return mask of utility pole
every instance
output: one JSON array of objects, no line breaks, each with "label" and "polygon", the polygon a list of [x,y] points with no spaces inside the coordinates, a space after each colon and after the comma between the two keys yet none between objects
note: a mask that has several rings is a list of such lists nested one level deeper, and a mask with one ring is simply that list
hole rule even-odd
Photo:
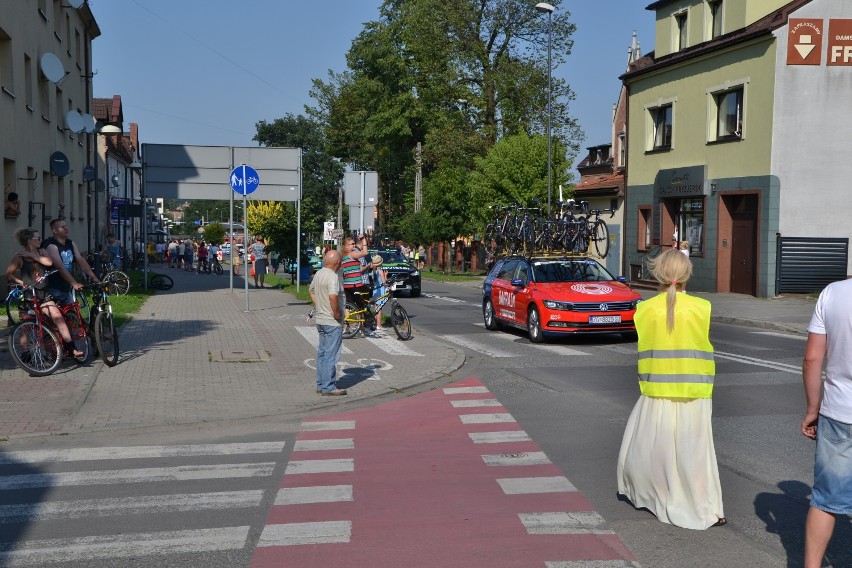
[{"label": "utility pole", "polygon": [[417,168],[416,170],[415,185],[415,194],[414,209],[415,213],[420,212],[422,205],[422,150],[421,143],[417,142],[415,153],[415,160]]},{"label": "utility pole", "polygon": [[[342,212],[343,214],[343,189],[344,181],[342,178],[339,182],[338,210],[337,213],[337,228],[341,230],[343,229]],[[342,241],[338,238],[338,249],[340,246]]]}]

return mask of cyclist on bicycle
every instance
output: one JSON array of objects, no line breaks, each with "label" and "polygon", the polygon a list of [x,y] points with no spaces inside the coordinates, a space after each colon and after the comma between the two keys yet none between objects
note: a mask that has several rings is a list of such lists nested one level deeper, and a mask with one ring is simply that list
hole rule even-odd
[{"label": "cyclist on bicycle", "polygon": [[107,262],[111,262],[112,269],[121,269],[121,247],[119,242],[118,242],[113,234],[108,234],[102,250],[103,258],[107,258]]},{"label": "cyclist on bicycle", "polygon": [[[25,228],[17,230],[14,236],[23,247],[12,259],[6,271],[7,281],[23,286],[32,286],[47,269],[55,266],[47,250],[42,247],[42,239],[38,230],[31,228]],[[44,312],[54,324],[62,340],[66,352],[73,357],[81,357],[84,353],[75,348],[68,328],[63,316],[56,303],[51,299],[52,295],[46,290],[40,290],[36,288]],[[14,275],[18,272],[20,277]]]},{"label": "cyclist on bicycle", "polygon": [[53,236],[44,241],[45,248],[53,266],[58,271],[48,277],[47,291],[54,300],[61,306],[74,302],[73,292],[83,289],[84,285],[76,280],[71,272],[73,263],[76,261],[83,273],[89,277],[93,283],[100,283],[100,281],[76,245],[68,236],[70,231],[64,219],[53,219],[50,223]]},{"label": "cyclist on bicycle", "polygon": [[[361,309],[367,307],[367,299],[371,294],[371,290],[364,282],[364,276],[370,270],[371,265],[366,263],[365,258],[368,254],[366,243],[360,246],[353,237],[347,237],[344,242],[343,258],[341,268],[343,277],[345,294],[347,299]],[[359,243],[366,240],[363,235],[359,235]]]}]

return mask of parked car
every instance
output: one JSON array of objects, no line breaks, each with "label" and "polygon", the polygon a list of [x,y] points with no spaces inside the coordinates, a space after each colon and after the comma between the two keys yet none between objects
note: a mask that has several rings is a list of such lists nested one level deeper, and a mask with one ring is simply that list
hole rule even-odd
[{"label": "parked car", "polygon": [[418,269],[404,256],[399,251],[397,247],[388,247],[383,249],[369,250],[369,258],[378,253],[383,258],[383,268],[387,270],[389,276],[394,275],[396,282],[396,291],[407,290],[412,298],[421,296],[421,275]]},{"label": "parked car", "polygon": [[509,256],[497,260],[483,283],[483,317],[487,329],[496,330],[505,325],[525,329],[531,341],[538,343],[551,336],[587,333],[619,333],[629,338],[635,338],[634,314],[641,297],[639,293],[630,288],[623,277],[615,277],[592,257],[537,257]]}]

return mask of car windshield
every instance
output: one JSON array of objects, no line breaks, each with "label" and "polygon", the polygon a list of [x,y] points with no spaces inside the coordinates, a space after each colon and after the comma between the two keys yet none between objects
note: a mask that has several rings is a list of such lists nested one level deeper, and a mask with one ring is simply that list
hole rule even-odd
[{"label": "car windshield", "polygon": [[394,251],[381,251],[378,253],[383,259],[384,263],[407,263],[408,259],[398,252]]},{"label": "car windshield", "polygon": [[541,283],[573,282],[584,281],[590,282],[605,281],[611,281],[615,278],[596,261],[587,259],[564,259],[560,260],[533,261],[533,269],[534,281]]}]

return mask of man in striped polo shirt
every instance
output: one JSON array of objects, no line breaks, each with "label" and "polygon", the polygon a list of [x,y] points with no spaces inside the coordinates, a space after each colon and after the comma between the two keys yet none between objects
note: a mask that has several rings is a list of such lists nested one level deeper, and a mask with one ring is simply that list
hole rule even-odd
[{"label": "man in striped polo shirt", "polygon": [[[342,253],[343,257],[341,267],[346,298],[361,309],[365,307],[371,291],[364,283],[363,274],[370,269],[369,265],[360,261],[367,256],[368,252],[366,245],[358,246],[355,239],[348,236],[344,241]],[[364,239],[362,234],[359,239]]]}]

